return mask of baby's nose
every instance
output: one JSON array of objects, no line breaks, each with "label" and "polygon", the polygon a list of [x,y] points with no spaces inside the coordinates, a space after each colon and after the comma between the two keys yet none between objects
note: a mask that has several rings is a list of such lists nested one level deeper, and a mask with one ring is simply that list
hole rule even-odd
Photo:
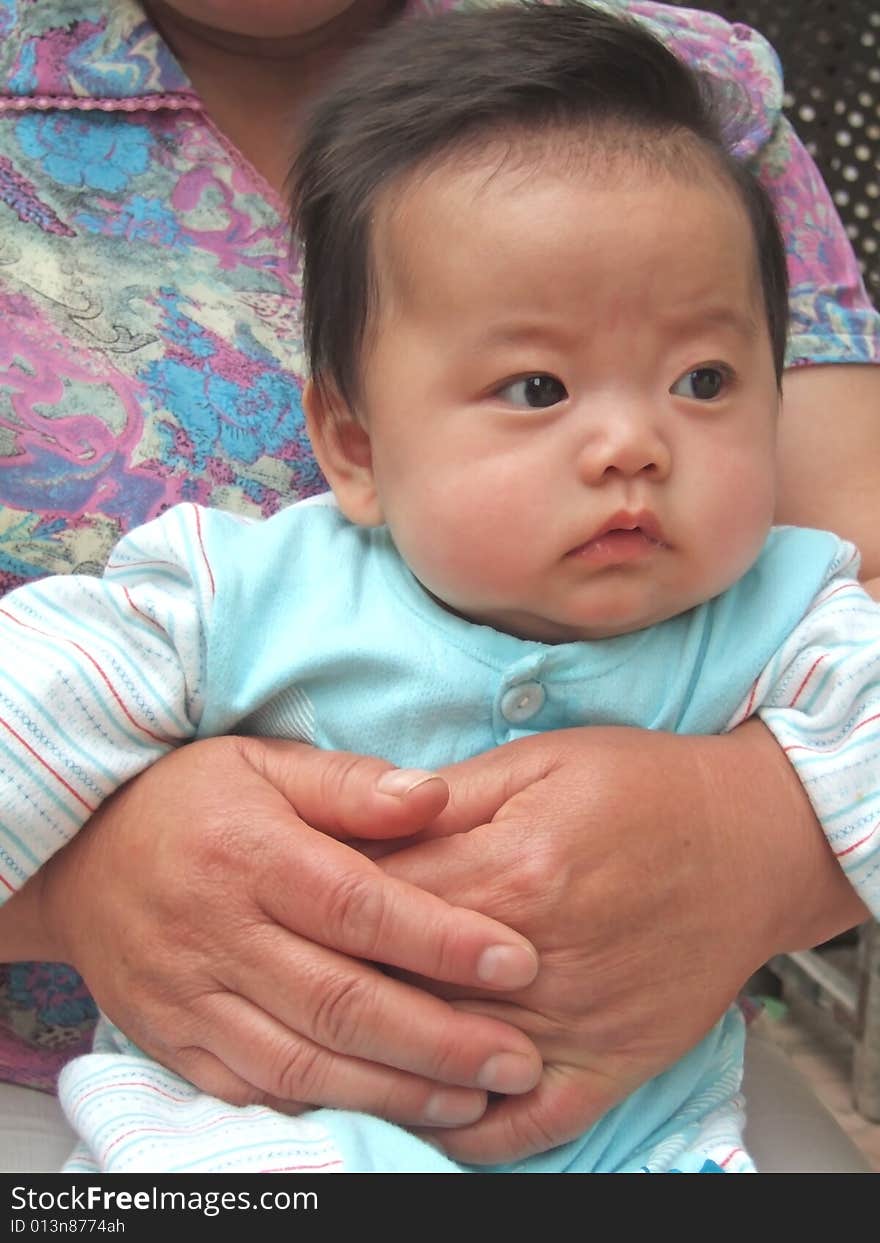
[{"label": "baby's nose", "polygon": [[581,448],[579,462],[581,476],[586,483],[597,484],[614,474],[630,479],[643,474],[659,482],[668,475],[671,464],[670,448],[655,420],[645,412],[619,412],[612,417],[592,425]]}]

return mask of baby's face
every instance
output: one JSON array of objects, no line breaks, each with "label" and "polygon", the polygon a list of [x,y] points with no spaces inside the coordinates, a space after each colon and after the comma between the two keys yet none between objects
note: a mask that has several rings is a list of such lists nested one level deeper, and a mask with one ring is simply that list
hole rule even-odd
[{"label": "baby's face", "polygon": [[457,172],[441,169],[411,182],[400,206],[389,205],[376,236],[381,306],[366,355],[361,419],[368,430],[378,502],[400,552],[425,588],[457,613],[518,635],[550,642],[609,636],[646,627],[712,597],[741,577],[758,554],[773,517],[777,388],[748,221],[737,199],[710,172],[680,181],[666,174],[590,173],[567,167],[555,173],[549,164],[535,171],[489,165]]}]

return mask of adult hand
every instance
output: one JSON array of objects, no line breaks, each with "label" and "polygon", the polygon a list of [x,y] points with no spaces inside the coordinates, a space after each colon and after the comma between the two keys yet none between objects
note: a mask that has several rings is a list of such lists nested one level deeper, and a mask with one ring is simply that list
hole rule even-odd
[{"label": "adult hand", "polygon": [[540,1078],[540,1060],[526,1036],[496,1019],[461,1012],[370,965],[380,963],[463,986],[509,988],[530,983],[538,965],[528,941],[480,914],[450,907],[446,902],[382,874],[377,865],[337,838],[412,834],[444,807],[449,792],[439,778],[394,770],[385,762],[264,739],[226,738],[194,743],[169,755],[117,794],[14,900],[25,913],[20,924],[48,928],[51,941],[40,948],[78,968],[102,1009],[138,1046],[206,1091],[238,1104],[264,1100],[284,1109],[297,1101],[365,1110],[402,1123],[451,1125],[473,1120],[484,1111],[487,1091],[528,1091]]},{"label": "adult hand", "polygon": [[546,1061],[541,1083],[530,1094],[493,1101],[478,1123],[436,1137],[454,1158],[475,1163],[513,1160],[575,1138],[617,1101],[670,1064],[707,1033],[752,973],[774,953],[817,943],[866,918],[866,912],[831,855],[801,786],[770,733],[755,720],[724,737],[694,738],[626,729],[569,730],[520,740],[443,772],[451,788],[451,802],[424,840],[382,859],[386,872],[491,915],[526,935],[541,954],[541,970],[533,985],[501,999],[422,982],[465,1008],[512,1022],[533,1039]]}]

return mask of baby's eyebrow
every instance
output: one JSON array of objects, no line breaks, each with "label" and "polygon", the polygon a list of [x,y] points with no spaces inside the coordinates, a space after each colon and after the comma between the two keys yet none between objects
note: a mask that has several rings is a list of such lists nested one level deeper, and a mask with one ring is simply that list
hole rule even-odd
[{"label": "baby's eyebrow", "polygon": [[530,345],[563,347],[576,341],[578,333],[561,322],[551,324],[528,320],[502,321],[488,325],[479,333],[478,344],[484,348]]},{"label": "baby's eyebrow", "polygon": [[715,328],[731,330],[747,340],[753,340],[765,329],[760,319],[751,308],[744,310],[725,305],[690,306],[683,312],[670,314],[664,318],[669,331],[677,336],[696,335],[707,328]]}]

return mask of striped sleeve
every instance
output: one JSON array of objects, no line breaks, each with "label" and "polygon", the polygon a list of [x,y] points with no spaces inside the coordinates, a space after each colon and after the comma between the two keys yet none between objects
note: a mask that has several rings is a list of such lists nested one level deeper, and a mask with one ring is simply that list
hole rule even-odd
[{"label": "striped sleeve", "polygon": [[836,858],[868,907],[880,916],[880,608],[854,578],[837,575],[827,582],[815,598],[808,613],[758,679],[737,719],[756,713],[772,731],[793,766],[810,799]]},{"label": "striped sleeve", "polygon": [[181,505],[129,535],[115,547],[103,579],[77,575],[48,578],[16,590],[0,600],[0,840],[0,898],[14,891],[72,836],[111,793],[178,744],[194,736],[201,712],[205,662],[204,635],[214,593],[214,577],[200,534],[205,515],[194,506]]}]

